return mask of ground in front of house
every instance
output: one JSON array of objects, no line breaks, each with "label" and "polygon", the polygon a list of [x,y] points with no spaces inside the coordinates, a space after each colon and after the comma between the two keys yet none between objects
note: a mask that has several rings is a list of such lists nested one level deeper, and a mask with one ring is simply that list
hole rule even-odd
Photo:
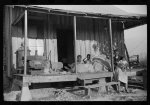
[{"label": "ground in front of house", "polygon": [[[140,89],[133,88],[129,88],[129,93],[127,93],[123,91],[123,87],[121,87],[121,93],[117,93],[115,90],[111,89],[107,95],[106,92],[102,92],[98,94],[97,89],[92,89],[91,98],[90,97],[85,94],[87,94],[85,90],[83,89],[79,89],[65,88],[61,89],[51,88],[33,89],[30,90],[32,96],[32,100],[30,101],[147,101],[147,91]],[[8,93],[4,93],[4,101],[19,101],[20,97],[21,91],[12,91]]]}]

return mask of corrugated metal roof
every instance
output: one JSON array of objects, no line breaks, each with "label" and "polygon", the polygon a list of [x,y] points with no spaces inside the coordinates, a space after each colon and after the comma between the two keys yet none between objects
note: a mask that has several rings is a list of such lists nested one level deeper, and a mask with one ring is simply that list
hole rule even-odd
[{"label": "corrugated metal roof", "polygon": [[14,6],[24,7],[26,6],[31,9],[46,10],[50,11],[55,13],[63,14],[67,14],[67,15],[71,13],[76,14],[80,14],[81,16],[81,14],[85,16],[86,15],[96,17],[108,17],[113,18],[111,17],[120,18],[132,18],[139,19],[145,17],[143,18],[147,17],[146,13],[145,15],[141,14],[133,14],[132,12],[132,14],[118,8],[112,5],[16,5]]},{"label": "corrugated metal roof", "polygon": [[124,22],[124,29],[126,29],[134,27],[148,23],[147,22],[147,15],[139,14],[132,14],[118,8],[112,5],[14,5],[17,6],[26,8],[24,7],[28,6],[26,7],[30,10],[32,10],[37,12],[41,12],[40,11],[44,13],[59,14],[75,16],[91,17],[102,18],[112,18],[113,21],[119,21]]},{"label": "corrugated metal roof", "polygon": [[137,14],[129,13],[116,7],[112,5],[32,5],[35,6],[47,8],[58,9],[73,11],[82,12],[95,13],[108,14],[117,15],[132,16],[146,16],[146,13],[145,15],[141,14]]}]

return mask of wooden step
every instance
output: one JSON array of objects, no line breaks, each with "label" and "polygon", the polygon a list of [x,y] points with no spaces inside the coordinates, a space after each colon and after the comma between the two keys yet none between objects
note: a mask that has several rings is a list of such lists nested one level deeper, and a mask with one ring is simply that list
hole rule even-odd
[{"label": "wooden step", "polygon": [[119,84],[119,82],[111,82],[107,83],[104,83],[91,85],[83,86],[89,88],[94,88],[102,86],[107,86],[117,84]]},{"label": "wooden step", "polygon": [[103,83],[90,85],[84,86],[74,86],[77,87],[81,87],[90,88],[94,88],[102,86],[108,86],[116,84],[119,84],[119,82],[111,82],[107,83]]}]

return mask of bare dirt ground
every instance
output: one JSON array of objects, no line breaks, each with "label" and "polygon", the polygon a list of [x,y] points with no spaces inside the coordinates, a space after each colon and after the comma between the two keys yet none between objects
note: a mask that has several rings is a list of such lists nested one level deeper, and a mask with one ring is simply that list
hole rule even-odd
[{"label": "bare dirt ground", "polygon": [[[46,88],[42,88],[44,89],[34,89],[30,90],[32,96],[32,100],[30,101],[146,101],[147,99],[147,91],[141,89],[137,89],[129,88],[129,93],[124,93],[126,92],[121,91],[121,93],[118,93],[112,89],[111,90],[107,95],[105,92],[98,94],[97,90],[96,89],[92,90],[91,97],[90,99],[90,97],[85,94],[87,94],[85,90],[83,89],[72,89],[68,88],[64,89]],[[4,94],[4,101],[19,101],[21,91],[11,91],[13,92],[5,93]]]},{"label": "bare dirt ground", "polygon": [[[139,84],[139,83],[143,82],[143,80],[141,76],[137,76],[129,79],[129,93],[124,92],[124,89],[121,85],[121,91],[122,92],[118,93],[114,90],[115,89],[111,87],[109,88],[109,92],[108,94],[105,92],[104,91],[99,93],[97,89],[92,89],[91,92],[91,97],[87,96],[87,92],[85,89],[81,88],[78,89],[78,88],[64,87],[59,89],[55,88],[58,86],[51,88],[46,88],[30,89],[31,94],[32,96],[32,100],[30,101],[147,101],[147,91],[143,89],[143,85]],[[20,99],[21,91],[8,91],[3,93],[4,98],[3,96],[4,101],[19,101]],[[136,81],[138,81],[138,86],[136,82]],[[44,85],[43,83],[42,85]],[[133,85],[135,86],[132,86]]]}]

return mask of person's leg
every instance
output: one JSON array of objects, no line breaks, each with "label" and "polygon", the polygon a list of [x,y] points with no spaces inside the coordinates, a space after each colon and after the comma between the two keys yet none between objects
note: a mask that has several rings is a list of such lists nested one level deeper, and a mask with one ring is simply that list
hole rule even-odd
[{"label": "person's leg", "polygon": [[118,82],[118,86],[117,84],[118,88],[118,93],[120,93],[120,86],[121,82],[119,80]]},{"label": "person's leg", "polygon": [[[118,71],[119,70],[115,69],[113,77],[113,79],[115,82],[119,82],[118,77]],[[111,86],[115,89],[113,90],[117,90],[115,91],[119,93],[118,89],[119,91],[119,86],[117,85],[113,85]]]},{"label": "person's leg", "polygon": [[125,83],[125,90],[128,94],[128,83]]}]

